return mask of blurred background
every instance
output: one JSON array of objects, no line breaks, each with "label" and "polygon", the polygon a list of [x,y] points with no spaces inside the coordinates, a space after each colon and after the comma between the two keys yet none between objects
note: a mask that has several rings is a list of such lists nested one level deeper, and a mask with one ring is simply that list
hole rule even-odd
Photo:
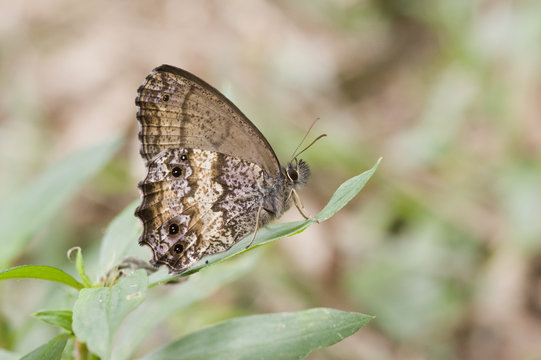
[{"label": "blurred background", "polygon": [[[112,160],[65,203],[54,219],[30,236],[22,252],[7,265],[38,264],[74,269],[64,254],[71,246],[81,246],[89,263],[99,250],[100,240],[108,223],[139,195],[136,185],[145,172],[138,145],[135,99],[137,88],[153,68],[164,63],[187,69],[224,92],[260,129],[285,163],[311,123],[319,119],[310,136],[330,135],[302,155],[311,165],[313,176],[300,194],[309,213],[318,213],[341,182],[371,167],[381,155],[385,159],[361,194],[335,217],[300,234],[238,257],[259,257],[251,270],[185,310],[172,313],[144,342],[136,354],[142,354],[205,325],[240,315],[298,310],[324,306],[376,315],[376,319],[347,340],[309,355],[309,359],[541,359],[541,2],[532,0],[440,1],[369,0],[137,1],[0,1],[0,199],[23,190],[37,175],[77,151],[118,136],[126,139]],[[65,287],[27,280],[0,283],[0,347],[23,353],[51,338],[57,331],[30,316],[54,297],[67,297]],[[301,219],[294,209],[279,221]],[[34,206],[46,206],[37,197]],[[173,291],[174,286],[155,291]]]}]

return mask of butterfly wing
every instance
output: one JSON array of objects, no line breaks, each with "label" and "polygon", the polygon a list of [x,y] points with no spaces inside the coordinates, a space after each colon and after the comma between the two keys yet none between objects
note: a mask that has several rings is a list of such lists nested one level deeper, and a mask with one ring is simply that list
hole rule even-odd
[{"label": "butterfly wing", "polygon": [[280,169],[278,160],[271,146],[262,134],[236,106],[217,90],[194,75],[173,66],[163,65],[152,71],[138,91],[136,104],[139,108],[137,117],[141,125],[140,137],[142,144],[141,154],[148,161],[164,150],[174,147],[215,151],[257,164],[271,176],[278,176]]},{"label": "butterfly wing", "polygon": [[[166,264],[172,273],[180,273],[189,268],[204,256],[224,251],[249,234],[254,231],[258,208],[261,204],[268,186],[267,176],[259,165],[214,151],[182,148],[171,148],[161,152],[148,162],[148,175],[139,185],[143,195],[142,204],[137,208],[136,213],[143,223],[143,232],[139,242],[150,246],[154,255],[153,265]],[[264,224],[272,220],[272,215],[263,210],[260,215],[260,224]]]}]

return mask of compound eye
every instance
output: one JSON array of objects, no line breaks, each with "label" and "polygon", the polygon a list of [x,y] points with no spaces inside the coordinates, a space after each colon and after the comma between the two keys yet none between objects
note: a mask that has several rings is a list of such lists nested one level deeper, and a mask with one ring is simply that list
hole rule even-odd
[{"label": "compound eye", "polygon": [[293,181],[297,181],[298,179],[298,174],[297,170],[291,168],[287,170],[288,177]]}]

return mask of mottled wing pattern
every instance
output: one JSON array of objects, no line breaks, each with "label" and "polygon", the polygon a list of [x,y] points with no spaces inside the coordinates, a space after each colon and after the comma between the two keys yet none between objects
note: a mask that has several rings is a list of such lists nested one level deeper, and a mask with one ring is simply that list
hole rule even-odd
[{"label": "mottled wing pattern", "polygon": [[[204,256],[224,251],[238,241],[254,231],[257,212],[264,196],[262,191],[267,185],[266,173],[257,164],[213,151],[182,148],[170,148],[162,151],[148,162],[148,175],[139,185],[143,195],[142,204],[137,208],[136,213],[143,223],[143,231],[139,243],[149,245],[154,253],[153,265],[166,264],[172,272],[179,273],[187,269]],[[266,223],[271,219],[266,211],[260,221]]]},{"label": "mottled wing pattern", "polygon": [[161,152],[173,147],[208,150],[225,154],[257,164],[271,176],[278,176],[280,169],[278,160],[271,146],[260,132],[234,104],[213,87],[197,77],[183,70],[167,65],[162,65],[152,71],[138,91],[136,103],[139,107],[137,117],[141,125],[140,138],[142,142],[141,154],[148,161]]}]

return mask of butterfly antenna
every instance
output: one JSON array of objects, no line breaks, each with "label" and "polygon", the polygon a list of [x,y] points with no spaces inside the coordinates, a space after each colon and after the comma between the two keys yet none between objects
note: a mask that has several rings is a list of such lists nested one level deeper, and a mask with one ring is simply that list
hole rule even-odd
[{"label": "butterfly antenna", "polygon": [[316,118],[307,130],[305,134],[300,142],[294,151],[291,157],[291,160],[296,159],[297,155],[298,156],[308,148],[315,142],[321,138],[322,137],[326,136],[326,134],[321,135],[316,139],[309,145],[301,151],[302,152],[297,153],[298,150],[306,139],[311,130],[315,124],[319,119],[320,118]]},{"label": "butterfly antenna", "polygon": [[315,124],[319,119],[320,118],[316,118],[312,123],[304,135],[302,139],[294,151],[291,157],[291,159],[293,159],[295,158],[295,154],[307,137],[309,133]]},{"label": "butterfly antenna", "polygon": [[297,153],[294,157],[295,159],[301,154],[309,148],[315,143],[322,138],[328,135],[326,134],[321,134],[315,139],[307,146],[301,151]]}]

